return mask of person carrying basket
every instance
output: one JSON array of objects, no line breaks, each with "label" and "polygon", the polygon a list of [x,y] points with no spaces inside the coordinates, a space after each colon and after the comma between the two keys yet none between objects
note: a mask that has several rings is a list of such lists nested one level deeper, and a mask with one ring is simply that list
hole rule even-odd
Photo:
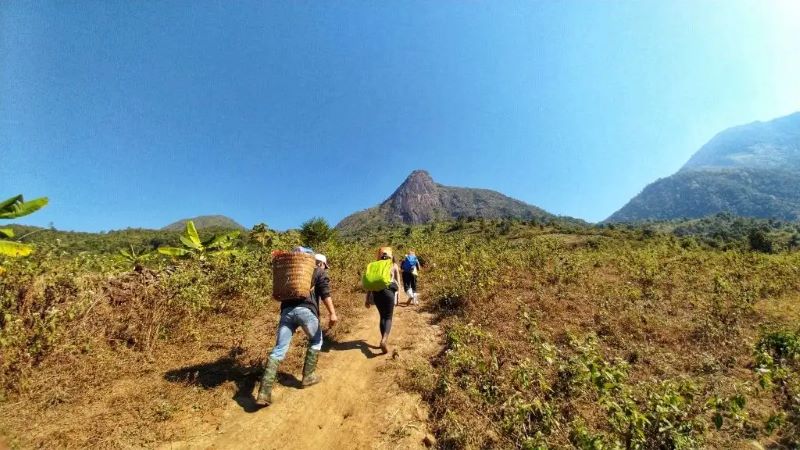
[{"label": "person carrying basket", "polygon": [[321,254],[315,254],[313,272],[310,292],[304,296],[296,296],[292,298],[281,299],[280,319],[278,324],[276,344],[270,354],[261,380],[256,399],[256,403],[262,407],[272,403],[272,388],[276,378],[278,366],[285,357],[290,345],[293,335],[297,328],[301,327],[309,339],[308,347],[306,352],[303,370],[302,387],[308,387],[321,381],[320,375],[316,374],[317,361],[323,342],[322,330],[319,315],[319,304],[321,299],[329,314],[329,326],[333,327],[338,321],[331,295],[330,280],[327,271],[328,267],[327,258]]}]

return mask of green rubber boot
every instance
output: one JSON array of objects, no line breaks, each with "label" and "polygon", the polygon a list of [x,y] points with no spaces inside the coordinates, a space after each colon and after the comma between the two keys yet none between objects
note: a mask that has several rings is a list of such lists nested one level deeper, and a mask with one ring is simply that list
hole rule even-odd
[{"label": "green rubber boot", "polygon": [[306,353],[304,363],[302,384],[303,388],[311,386],[321,381],[321,376],[317,375],[315,372],[319,354],[319,350],[316,350],[309,348]]},{"label": "green rubber boot", "polygon": [[256,400],[256,404],[262,406],[266,406],[272,403],[271,393],[277,375],[277,371],[280,361],[271,357],[268,360],[264,373],[261,380]]}]

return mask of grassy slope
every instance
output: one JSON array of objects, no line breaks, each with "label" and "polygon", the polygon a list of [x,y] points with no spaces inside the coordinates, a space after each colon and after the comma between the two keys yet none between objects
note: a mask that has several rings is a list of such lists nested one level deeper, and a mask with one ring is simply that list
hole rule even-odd
[{"label": "grassy slope", "polygon": [[[446,351],[434,362],[435,371],[419,370],[414,379],[433,407],[435,427],[444,448],[533,448],[577,446],[583,448],[733,448],[750,439],[789,445],[797,441],[798,418],[791,395],[797,392],[794,362],[782,366],[792,374],[779,383],[762,389],[756,370],[755,345],[768,330],[788,330],[793,337],[800,324],[800,254],[767,255],[683,248],[685,241],[658,235],[648,238],[628,233],[604,232],[605,236],[546,234],[518,227],[499,240],[453,238],[449,245],[459,256],[436,261],[436,268],[423,272],[429,290],[426,294],[447,329]],[[722,420],[719,431],[713,423],[717,413]]]},{"label": "grassy slope", "polygon": [[[749,439],[790,444],[797,441],[795,358],[777,360],[772,384],[762,389],[756,367],[755,346],[768,330],[796,331],[799,325],[800,253],[765,255],[736,250],[722,251],[698,247],[694,241],[635,229],[554,228],[503,221],[478,221],[380,231],[325,248],[338,290],[357,292],[358,274],[378,244],[415,247],[425,266],[421,278],[424,303],[434,310],[446,331],[445,351],[430,364],[412,368],[408,388],[422,390],[432,407],[431,424],[443,448],[615,447],[666,448],[707,446],[727,449]],[[135,275],[119,260],[95,253],[60,256],[48,251],[26,260],[7,261],[0,285],[2,376],[1,432],[22,446],[79,446],[98,441],[112,447],[143,445],[182,437],[188,430],[175,428],[176,420],[213,415],[231,397],[229,392],[201,387],[249,380],[266,350],[257,345],[262,334],[273,327],[275,305],[269,301],[269,249],[250,248],[238,259],[150,263],[153,270]],[[191,365],[213,353],[226,348],[229,355],[209,370],[192,371]],[[263,329],[244,329],[243,324],[257,313],[265,316]],[[274,245],[287,248],[299,243],[291,232],[276,239]],[[114,380],[141,377],[141,386],[122,386]],[[198,387],[191,395],[174,381],[188,380]],[[716,412],[723,418],[721,430],[713,425]],[[208,379],[193,380],[197,373],[210,374]],[[742,398],[745,410],[735,410]]]}]

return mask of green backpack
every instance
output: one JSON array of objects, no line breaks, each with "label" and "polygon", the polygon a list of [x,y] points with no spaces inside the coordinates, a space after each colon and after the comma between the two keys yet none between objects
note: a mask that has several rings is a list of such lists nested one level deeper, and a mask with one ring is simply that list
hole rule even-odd
[{"label": "green backpack", "polygon": [[362,283],[365,290],[374,292],[383,290],[389,287],[392,281],[391,274],[393,263],[391,259],[385,259],[372,262],[367,265],[366,270],[362,278]]}]

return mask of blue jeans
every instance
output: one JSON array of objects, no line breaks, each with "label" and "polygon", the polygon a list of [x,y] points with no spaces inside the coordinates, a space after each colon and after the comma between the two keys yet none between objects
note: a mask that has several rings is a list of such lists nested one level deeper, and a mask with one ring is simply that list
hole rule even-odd
[{"label": "blue jeans", "polygon": [[309,338],[309,348],[319,351],[322,347],[323,339],[319,318],[309,309],[305,307],[286,308],[281,314],[278,327],[276,344],[271,353],[270,357],[280,361],[284,359],[289,348],[294,333],[299,325]]}]

